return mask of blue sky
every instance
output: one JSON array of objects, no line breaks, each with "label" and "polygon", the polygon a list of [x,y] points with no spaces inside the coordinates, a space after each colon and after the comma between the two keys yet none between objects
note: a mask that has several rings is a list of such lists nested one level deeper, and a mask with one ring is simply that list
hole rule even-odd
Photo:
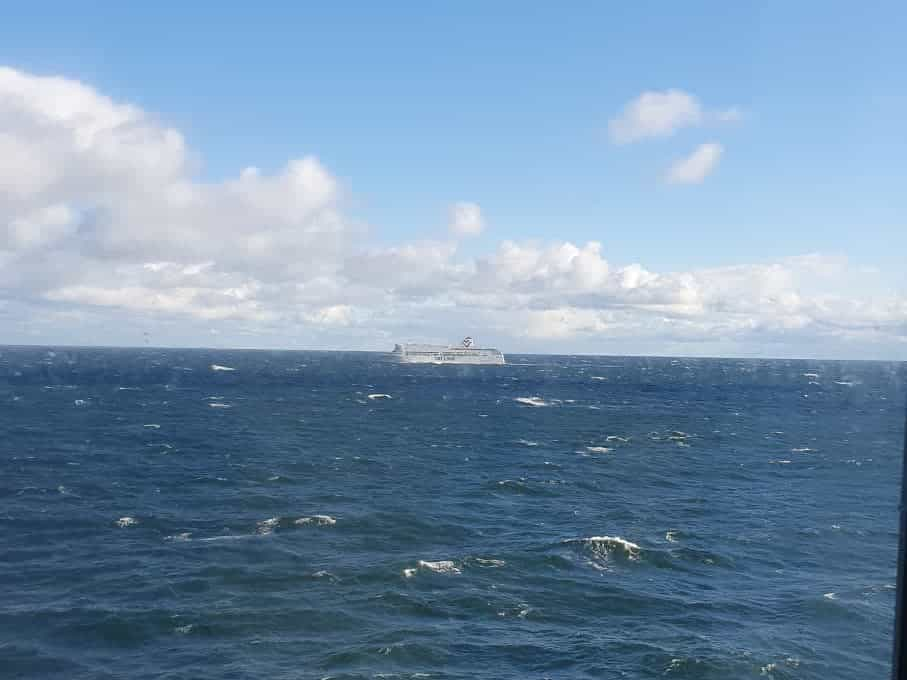
[{"label": "blue sky", "polygon": [[[314,154],[343,188],[345,218],[368,225],[369,244],[380,247],[445,236],[450,203],[467,200],[481,206],[485,230],[459,246],[459,255],[479,257],[506,240],[600,241],[608,261],[667,273],[766,262],[809,253],[846,256],[853,266],[878,268],[871,285],[904,295],[903,261],[907,249],[904,122],[907,118],[905,78],[907,9],[901,2],[877,3],[868,8],[846,3],[571,3],[566,7],[509,2],[276,4],[263,8],[215,3],[29,3],[8,6],[0,31],[0,64],[34,76],[56,75],[82,83],[117,102],[130,102],[185,137],[201,183],[221,183],[249,165],[277,173],[289,159]],[[687,126],[668,137],[614,145],[607,123],[643,91],[689,92],[707,111],[737,109],[740,121]],[[662,181],[669,165],[708,141],[724,147],[719,165],[700,183],[679,186]]]}]

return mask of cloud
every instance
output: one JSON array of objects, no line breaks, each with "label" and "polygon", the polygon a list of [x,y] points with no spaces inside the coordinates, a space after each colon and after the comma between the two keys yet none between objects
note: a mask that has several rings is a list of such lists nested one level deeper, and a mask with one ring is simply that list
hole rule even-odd
[{"label": "cloud", "polygon": [[[776,346],[780,355],[794,347],[877,348],[891,357],[907,347],[907,298],[879,287],[876,275],[839,257],[813,254],[766,263],[673,272],[652,271],[640,263],[611,263],[604,242],[506,240],[487,251],[464,256],[457,239],[379,244],[363,225],[348,216],[344,185],[314,156],[291,159],[273,172],[249,166],[222,182],[205,182],[195,174],[200,160],[180,133],[138,107],[114,101],[80,82],[0,69],[0,324],[6,342],[134,344],[151,328],[159,344],[229,343],[234,345],[384,348],[399,340],[449,340],[470,332],[507,350],[713,352]],[[451,229],[457,237],[480,232],[483,219],[478,205],[462,203],[452,210]],[[713,159],[677,172],[690,181],[707,173],[720,152]]]},{"label": "cloud", "polygon": [[480,206],[474,203],[466,202],[458,202],[452,206],[450,213],[449,231],[455,236],[474,236],[480,234],[483,230],[484,224]]},{"label": "cloud", "polygon": [[699,184],[717,167],[724,150],[722,145],[715,142],[701,144],[688,156],[673,163],[666,175],[666,182],[674,184]]},{"label": "cloud", "polygon": [[645,139],[669,137],[682,128],[697,126],[709,120],[724,122],[738,121],[741,117],[740,111],[733,108],[721,111],[706,111],[696,96],[677,89],[670,89],[663,91],[646,91],[627,103],[619,115],[609,121],[609,134],[612,141],[617,144],[627,144]]}]

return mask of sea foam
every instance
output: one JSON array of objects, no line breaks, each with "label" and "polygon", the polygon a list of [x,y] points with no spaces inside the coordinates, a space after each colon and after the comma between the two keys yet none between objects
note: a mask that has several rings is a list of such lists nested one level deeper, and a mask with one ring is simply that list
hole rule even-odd
[{"label": "sea foam", "polygon": [[306,525],[329,526],[335,525],[338,521],[336,519],[328,515],[312,515],[314,516],[301,517],[295,520],[293,524],[300,525]]},{"label": "sea foam", "polygon": [[543,407],[550,406],[550,403],[545,401],[538,397],[518,397],[513,400],[521,404],[536,407]]},{"label": "sea foam", "polygon": [[564,543],[580,544],[584,546],[597,556],[602,557],[615,553],[626,557],[633,560],[638,559],[642,548],[637,544],[617,536],[608,536],[604,535],[577,539],[566,539]]}]

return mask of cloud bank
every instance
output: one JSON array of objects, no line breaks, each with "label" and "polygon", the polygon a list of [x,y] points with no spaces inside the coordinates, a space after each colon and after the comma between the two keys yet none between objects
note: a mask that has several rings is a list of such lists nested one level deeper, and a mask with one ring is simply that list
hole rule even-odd
[{"label": "cloud bank", "polygon": [[[129,343],[153,328],[156,344],[227,344],[385,349],[392,340],[450,340],[469,333],[508,349],[560,351],[802,354],[810,348],[834,347],[834,353],[869,347],[876,355],[901,356],[907,343],[907,297],[867,285],[867,276],[841,258],[815,254],[766,263],[676,272],[654,272],[637,263],[608,262],[603,243],[565,241],[503,241],[487,252],[464,256],[459,241],[486,228],[479,205],[459,202],[451,209],[450,237],[372,248],[368,229],[348,216],[342,183],[314,156],[292,159],[272,174],[250,167],[219,183],[198,179],[197,160],[181,134],[137,107],[114,101],[82,83],[0,68],[0,342]],[[682,93],[670,91],[663,97],[646,99],[630,112],[637,123],[617,126],[622,141],[667,134],[702,117],[701,107]],[[704,145],[670,172],[675,181],[699,181],[718,162],[720,145]]]}]

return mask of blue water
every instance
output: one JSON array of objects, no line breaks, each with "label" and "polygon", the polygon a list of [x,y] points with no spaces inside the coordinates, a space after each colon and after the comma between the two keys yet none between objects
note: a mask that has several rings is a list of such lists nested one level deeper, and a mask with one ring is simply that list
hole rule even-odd
[{"label": "blue water", "polygon": [[376,354],[229,351],[0,348],[0,676],[39,678],[817,678],[882,678],[888,670],[893,615],[899,479],[905,400],[903,365],[876,363],[525,356],[504,367],[399,366]]}]

